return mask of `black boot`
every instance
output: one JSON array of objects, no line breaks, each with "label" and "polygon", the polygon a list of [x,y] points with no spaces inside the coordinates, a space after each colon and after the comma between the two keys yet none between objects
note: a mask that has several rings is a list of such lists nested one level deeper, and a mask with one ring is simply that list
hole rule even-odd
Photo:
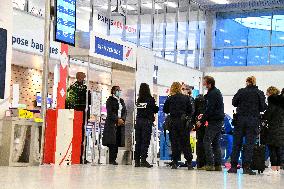
[{"label": "black boot", "polygon": [[257,175],[256,174],[250,167],[250,165],[244,165],[243,168],[243,174],[253,175]]},{"label": "black boot", "polygon": [[238,169],[237,166],[239,164],[235,163],[231,163],[231,167],[228,171],[228,173],[231,173],[236,174]]},{"label": "black boot", "polygon": [[177,163],[172,163],[172,169],[177,169]]},{"label": "black boot", "polygon": [[232,173],[236,174],[237,172],[237,167],[233,166],[235,167],[232,166],[228,171],[228,173]]},{"label": "black boot", "polygon": [[187,166],[188,170],[194,170],[193,165],[192,167],[192,162],[190,161],[191,162],[187,162]]},{"label": "black boot", "polygon": [[145,160],[144,158],[141,162],[140,166],[142,167],[151,168],[154,166],[150,164]]},{"label": "black boot", "polygon": [[141,165],[140,158],[139,160],[135,160],[135,167],[141,167]]}]

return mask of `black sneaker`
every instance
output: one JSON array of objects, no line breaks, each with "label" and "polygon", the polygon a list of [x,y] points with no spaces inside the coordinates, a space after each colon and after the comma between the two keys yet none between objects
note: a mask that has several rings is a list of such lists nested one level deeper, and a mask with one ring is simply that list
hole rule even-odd
[{"label": "black sneaker", "polygon": [[173,163],[171,166],[171,169],[177,169],[178,168],[177,164]]},{"label": "black sneaker", "polygon": [[249,168],[243,168],[243,174],[254,175],[256,175],[256,173]]},{"label": "black sneaker", "polygon": [[228,173],[236,174],[237,172],[237,168],[235,167],[231,167],[228,171]]},{"label": "black sneaker", "polygon": [[140,160],[135,160],[135,167],[141,167],[141,163]]},{"label": "black sneaker", "polygon": [[142,161],[140,165],[141,167],[152,168],[154,166],[150,164],[146,161]]},{"label": "black sneaker", "polygon": [[115,161],[111,162],[109,164],[113,165],[117,165],[119,164]]}]

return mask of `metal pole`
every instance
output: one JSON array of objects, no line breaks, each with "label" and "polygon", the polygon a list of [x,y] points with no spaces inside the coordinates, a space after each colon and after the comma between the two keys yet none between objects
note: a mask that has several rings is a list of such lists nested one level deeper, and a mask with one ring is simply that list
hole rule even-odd
[{"label": "metal pole", "polygon": [[42,128],[41,147],[41,164],[43,164],[43,155],[44,149],[43,151],[45,140],[45,136],[46,116],[47,101],[48,89],[48,79],[49,69],[50,41],[50,25],[51,21],[50,14],[51,0],[46,0],[45,3],[45,17],[44,44],[44,57],[43,68],[42,87],[42,99],[41,114],[43,121]]},{"label": "metal pole", "polygon": [[87,84],[86,101],[85,115],[84,120],[84,132],[83,147],[83,151],[82,158],[83,164],[85,164],[86,150],[86,129],[88,122],[88,118],[89,102],[89,88],[90,90],[89,84],[90,68],[90,58],[88,55],[88,60],[87,75],[87,79],[86,84]]}]

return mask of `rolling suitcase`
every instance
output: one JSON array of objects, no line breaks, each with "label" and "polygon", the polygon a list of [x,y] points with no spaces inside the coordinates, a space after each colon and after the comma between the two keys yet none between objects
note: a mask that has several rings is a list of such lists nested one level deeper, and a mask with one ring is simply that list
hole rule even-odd
[{"label": "rolling suitcase", "polygon": [[251,165],[251,169],[253,170],[257,170],[259,174],[264,172],[265,168],[266,168],[265,161],[265,157],[266,147],[265,145],[261,145],[260,141],[260,137],[259,135],[259,140],[257,144],[255,144],[253,152],[253,156]]}]

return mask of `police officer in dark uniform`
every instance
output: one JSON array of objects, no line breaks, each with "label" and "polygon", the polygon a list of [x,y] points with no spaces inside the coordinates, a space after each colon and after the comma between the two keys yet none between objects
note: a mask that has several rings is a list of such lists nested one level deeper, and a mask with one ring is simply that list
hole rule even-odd
[{"label": "police officer in dark uniform", "polygon": [[149,168],[153,167],[153,166],[149,164],[146,160],[148,156],[148,150],[150,143],[152,130],[152,126],[155,119],[153,114],[158,113],[159,109],[155,102],[155,99],[151,96],[149,85],[145,83],[140,84],[139,96],[137,102],[137,116],[135,130],[135,142],[136,140],[135,149],[135,167],[145,167]]},{"label": "police officer in dark uniform", "polygon": [[[205,134],[205,125],[203,124],[199,127],[195,127],[197,140],[196,146],[197,164],[197,168],[198,170],[202,170],[205,169],[206,163],[205,153],[203,141]],[[204,114],[205,110],[205,99],[203,95],[198,95],[195,100],[194,102],[195,110],[194,116],[193,116],[196,123],[199,119],[199,115]]]},{"label": "police officer in dark uniform", "polygon": [[181,151],[184,153],[185,158],[187,161],[188,170],[192,170],[192,155],[190,141],[190,129],[188,126],[186,118],[187,116],[191,116],[192,110],[192,106],[190,100],[187,96],[182,94],[181,85],[179,82],[174,82],[171,87],[170,95],[165,102],[163,112],[170,115],[170,126],[169,130],[172,152],[172,158],[173,162],[172,165],[172,169],[177,169],[178,165],[178,161],[180,157]]},{"label": "police officer in dark uniform", "polygon": [[[240,89],[234,97],[232,103],[234,107],[237,107],[237,117],[235,121],[236,123],[234,130],[234,134],[233,151],[231,157],[231,169],[227,172],[232,173],[237,173],[237,168],[239,156],[243,146],[243,174],[247,174],[254,175],[256,174],[250,168],[251,163],[253,154],[253,150],[256,140],[258,134],[258,130],[260,125],[260,113],[265,111],[266,107],[265,100],[265,96],[263,92],[259,90],[256,84],[256,78],[253,76],[246,78],[246,88]],[[243,141],[243,137],[245,137],[245,145],[243,145]]]}]

